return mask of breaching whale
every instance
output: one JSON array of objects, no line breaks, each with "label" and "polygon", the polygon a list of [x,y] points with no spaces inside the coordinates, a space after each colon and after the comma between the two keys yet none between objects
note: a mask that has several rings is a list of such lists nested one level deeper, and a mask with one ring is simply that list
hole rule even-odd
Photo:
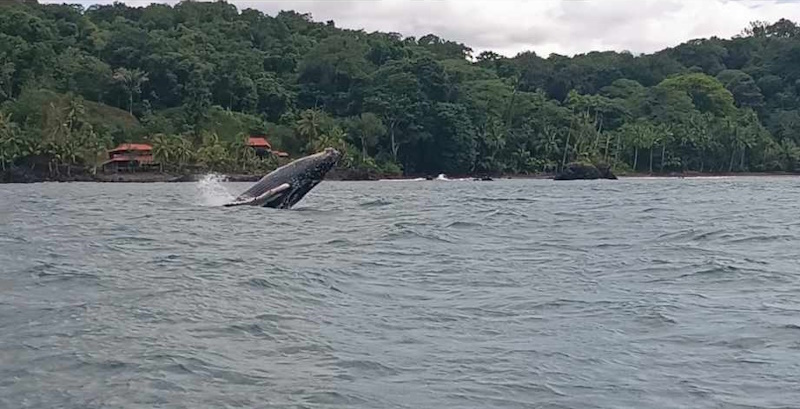
[{"label": "breaching whale", "polygon": [[254,185],[238,197],[232,202],[225,205],[226,207],[247,205],[286,209],[290,208],[300,201],[308,192],[323,180],[325,176],[335,165],[341,157],[341,153],[334,148],[326,148],[324,151],[298,159],[273,171],[262,178]]}]

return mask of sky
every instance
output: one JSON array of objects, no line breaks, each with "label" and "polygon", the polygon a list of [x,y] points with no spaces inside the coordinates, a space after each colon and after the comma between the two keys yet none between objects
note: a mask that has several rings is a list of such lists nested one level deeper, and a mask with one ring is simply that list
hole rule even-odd
[{"label": "sky", "polygon": [[[506,56],[513,56],[522,51],[534,51],[543,57],[555,52],[563,55],[610,50],[649,53],[693,39],[715,36],[729,38],[740,33],[753,20],[773,22],[784,17],[800,23],[800,0],[527,0],[293,0],[228,0],[240,8],[255,8],[273,16],[282,9],[311,14],[315,21],[333,20],[337,27],[392,32],[418,37],[431,33],[446,39],[463,43],[473,49],[476,55],[481,51],[490,50]],[[142,6],[154,2],[174,4],[177,0],[124,0],[128,5]],[[94,4],[110,4],[114,0],[67,0],[87,6]],[[40,0],[41,3],[60,3],[64,1]]]}]

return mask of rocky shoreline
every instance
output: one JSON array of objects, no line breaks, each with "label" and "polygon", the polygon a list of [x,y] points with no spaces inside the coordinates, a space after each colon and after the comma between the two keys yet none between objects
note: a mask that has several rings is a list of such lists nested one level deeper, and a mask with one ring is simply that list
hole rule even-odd
[{"label": "rocky shoreline", "polygon": [[555,175],[554,180],[583,180],[606,179],[616,180],[617,176],[613,174],[610,165],[604,164],[596,164],[577,162],[569,163],[562,171]]}]

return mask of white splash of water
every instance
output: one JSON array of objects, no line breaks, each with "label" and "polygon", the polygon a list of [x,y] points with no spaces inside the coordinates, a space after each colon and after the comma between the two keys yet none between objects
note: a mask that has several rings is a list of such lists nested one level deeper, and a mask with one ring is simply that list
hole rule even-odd
[{"label": "white splash of water", "polygon": [[221,206],[234,200],[236,198],[221,184],[226,181],[225,175],[212,174],[206,174],[196,183],[196,187],[198,195],[202,204],[206,206]]},{"label": "white splash of water", "polygon": [[436,180],[443,181],[469,181],[473,179],[469,178],[449,178],[444,174],[439,174],[436,179]]},{"label": "white splash of water", "polygon": [[426,179],[424,178],[412,178],[406,179],[402,178],[399,178],[395,179],[380,179],[377,181],[382,182],[403,182],[422,181],[426,181]]}]

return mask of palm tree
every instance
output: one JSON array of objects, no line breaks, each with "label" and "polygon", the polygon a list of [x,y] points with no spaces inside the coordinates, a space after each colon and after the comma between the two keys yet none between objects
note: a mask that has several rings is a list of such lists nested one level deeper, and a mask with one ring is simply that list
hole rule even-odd
[{"label": "palm tree", "polygon": [[659,144],[662,141],[663,137],[659,132],[658,128],[652,126],[648,126],[648,137],[646,141],[648,145],[650,153],[649,164],[649,173],[652,174],[653,172],[653,166],[654,152],[655,146]]},{"label": "palm tree", "polygon": [[159,164],[159,170],[163,173],[165,163],[169,163],[172,158],[175,147],[173,142],[173,138],[163,134],[157,134],[152,137],[151,142],[153,145],[153,154],[154,158]]},{"label": "palm tree", "polygon": [[535,147],[537,151],[542,153],[547,160],[551,160],[553,154],[559,150],[558,141],[561,131],[554,126],[548,124],[543,127],[535,144]]},{"label": "palm tree", "polygon": [[586,132],[587,122],[589,121],[588,117],[588,113],[582,111],[579,113],[575,114],[575,122],[574,120],[575,129],[573,145],[571,150],[574,152],[576,157],[580,158],[585,151],[585,145],[584,147]]},{"label": "palm tree", "polygon": [[296,123],[295,129],[297,133],[307,141],[307,143],[311,144],[319,137],[324,116],[323,112],[316,108],[314,109],[308,109],[302,112],[299,119]]},{"label": "palm tree", "polygon": [[789,171],[794,171],[798,161],[800,158],[800,149],[790,138],[784,138],[777,147],[778,154],[783,164],[783,169]]},{"label": "palm tree", "polygon": [[660,173],[664,172],[666,144],[672,140],[673,134],[669,126],[662,126],[660,134],[660,141],[662,145],[660,167]]},{"label": "palm tree", "polygon": [[347,151],[347,146],[345,140],[347,134],[339,126],[335,126],[323,134],[319,135],[319,137],[311,142],[311,147],[314,152],[319,152],[329,147],[332,147],[337,149],[344,153]]},{"label": "palm tree", "polygon": [[74,98],[69,101],[55,130],[57,134],[54,141],[58,149],[58,158],[67,168],[67,175],[71,176],[71,168],[79,162],[78,157],[85,163],[90,160],[95,163],[98,150],[105,148],[105,140],[96,133],[90,123],[86,121],[85,108],[80,98]]},{"label": "palm tree", "polygon": [[9,163],[13,164],[16,159],[22,154],[22,141],[18,126],[11,119],[11,115],[6,115],[0,111],[0,165],[5,172],[6,168],[6,164]]},{"label": "palm tree", "polygon": [[195,153],[194,148],[190,140],[182,136],[174,136],[173,138],[175,150],[175,156],[177,160],[178,164],[178,169],[182,170],[184,165],[190,162],[193,158]]},{"label": "palm tree", "polygon": [[128,96],[128,104],[129,112],[132,116],[133,97],[135,93],[137,96],[141,94],[141,85],[149,80],[148,76],[145,72],[138,69],[134,69],[130,70],[125,68],[117,68],[112,75],[112,79],[123,87]]},{"label": "palm tree", "polygon": [[705,115],[695,115],[689,118],[689,137],[687,142],[691,143],[699,152],[700,160],[700,167],[699,171],[703,172],[705,168],[705,155],[708,148],[711,144],[711,131],[710,127],[711,121],[710,113]]},{"label": "palm tree", "polygon": [[515,150],[511,155],[513,159],[512,164],[512,169],[513,173],[527,173],[529,169],[528,168],[528,163],[530,162],[531,154],[529,151],[524,149],[520,147]]},{"label": "palm tree", "polygon": [[12,124],[10,115],[6,115],[2,112],[0,112],[0,165],[2,166],[2,170],[5,170],[5,165],[7,160],[10,160],[11,152],[9,150],[12,144],[11,140],[15,139],[17,135],[13,135],[10,131],[11,124]]},{"label": "palm tree", "polygon": [[0,89],[0,96],[4,97],[4,99],[13,99],[13,86],[14,84],[13,77],[16,70],[15,63],[8,62],[0,65],[0,86],[5,85],[5,88]]},{"label": "palm tree", "polygon": [[618,146],[621,147],[623,141],[627,147],[633,147],[634,153],[633,170],[636,171],[638,164],[638,154],[641,143],[640,130],[640,123],[631,122],[629,123],[625,123],[618,131],[618,139],[622,140],[618,142]]},{"label": "palm tree", "polygon": [[626,145],[634,148],[634,154],[633,171],[637,170],[638,166],[639,151],[643,148],[650,148],[650,171],[652,174],[652,161],[653,155],[652,148],[655,144],[656,132],[652,124],[644,120],[637,120],[636,122],[624,124],[620,129],[621,136],[625,139]]},{"label": "palm tree", "polygon": [[215,133],[210,133],[203,136],[203,144],[197,153],[198,159],[210,170],[220,171],[226,169],[229,161],[229,154],[227,149],[219,143],[219,136]]},{"label": "palm tree", "polygon": [[255,166],[257,159],[255,152],[247,143],[248,136],[240,133],[234,140],[229,143],[228,148],[233,161],[242,171],[247,172],[251,167]]},{"label": "palm tree", "polygon": [[562,171],[565,168],[568,156],[570,139],[573,129],[573,127],[574,119],[572,119],[566,135],[565,142],[562,159],[561,163],[561,167]]},{"label": "palm tree", "polygon": [[728,138],[727,144],[730,148],[730,159],[728,168],[728,172],[732,172],[735,156],[737,149],[740,144],[742,130],[729,118],[725,118],[720,125],[720,131]]},{"label": "palm tree", "polygon": [[759,121],[754,111],[748,109],[741,118],[738,125],[741,130],[737,135],[736,141],[741,153],[740,156],[739,167],[740,171],[744,171],[745,156],[747,149],[751,149],[755,145],[762,130],[760,127]]},{"label": "palm tree", "polygon": [[96,174],[97,170],[98,164],[102,162],[105,153],[112,141],[110,135],[106,134],[97,133],[93,130],[89,130],[86,135],[86,139],[82,145],[82,150],[81,155],[85,162],[91,161],[91,168],[92,174]]},{"label": "palm tree", "polygon": [[497,118],[492,117],[487,122],[481,140],[485,149],[485,155],[483,164],[481,165],[484,170],[494,171],[500,168],[500,161],[497,160],[497,156],[503,149],[506,145],[506,140],[507,130],[506,125]]}]

